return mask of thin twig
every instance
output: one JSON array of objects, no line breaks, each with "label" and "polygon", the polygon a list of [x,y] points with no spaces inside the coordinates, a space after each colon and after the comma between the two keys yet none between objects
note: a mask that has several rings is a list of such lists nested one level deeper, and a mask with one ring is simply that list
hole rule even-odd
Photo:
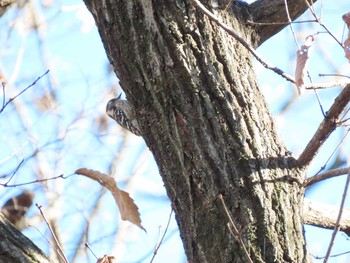
[{"label": "thin twig", "polygon": [[0,160],[0,165],[7,161],[17,154],[22,148],[28,144],[28,142],[26,142],[24,143],[19,146],[10,154],[6,157],[4,159]]},{"label": "thin twig", "polygon": [[151,260],[150,263],[152,263],[163,241],[168,230],[170,224],[171,218],[173,212],[173,208],[170,213],[169,218],[167,224],[167,225],[163,234],[163,235],[157,245],[155,249]]},{"label": "thin twig", "polygon": [[[291,22],[256,22],[248,20],[247,19],[246,24],[251,25],[257,25],[261,26],[270,25],[289,25],[290,23]],[[294,24],[308,23],[317,22],[317,20],[304,20],[302,21],[292,21],[291,23]]]},{"label": "thin twig", "polygon": [[324,4],[323,6],[324,2],[325,1],[321,1],[320,8],[320,18],[322,18],[323,8]]},{"label": "thin twig", "polygon": [[240,245],[243,251],[246,258],[247,262],[252,263],[253,263],[252,259],[251,259],[249,254],[244,243],[238,230],[227,208],[222,195],[220,194],[219,196],[218,194],[218,198],[221,202],[223,206],[225,212],[229,220],[229,225],[230,225],[229,229],[231,233],[236,240]]},{"label": "thin twig", "polygon": [[333,156],[339,148],[341,145],[345,140],[348,135],[350,130],[349,129],[343,137],[342,140],[338,143],[337,147],[336,147],[328,158],[326,162],[325,163],[316,174],[316,175],[323,171],[326,167],[328,163]]},{"label": "thin twig", "polygon": [[19,169],[24,162],[24,159],[22,159],[22,160],[17,166],[15,170],[12,174],[8,180],[4,185],[5,186],[10,182]]},{"label": "thin twig", "polygon": [[235,33],[233,29],[228,26],[220,21],[216,16],[207,9],[204,6],[199,0],[193,0],[194,5],[196,6],[204,12],[209,18],[211,20],[215,22],[222,28],[230,35],[232,36],[248,50],[264,67],[273,71],[287,80],[293,83],[295,83],[294,78],[280,69],[270,64],[260,57],[254,49],[241,37],[236,33]]},{"label": "thin twig", "polygon": [[308,187],[318,182],[328,179],[346,174],[348,173],[349,168],[336,168],[338,169],[334,169],[321,173],[319,173],[309,178],[305,179],[304,183],[303,184],[304,187]]},{"label": "thin twig", "polygon": [[12,102],[14,100],[19,96],[22,94],[37,83],[39,80],[47,74],[49,73],[49,71],[48,69],[45,73],[38,77],[35,81],[20,92],[16,95],[8,100],[2,107],[0,110],[0,114],[1,114],[8,104]]},{"label": "thin twig", "polygon": [[[260,63],[266,68],[273,71],[287,80],[295,84],[294,78],[280,69],[270,64],[258,55],[258,53],[241,37],[231,28],[221,21],[211,12],[198,0],[193,0],[194,5],[200,9],[208,16],[210,20],[214,21],[230,35],[232,36],[248,50],[257,60]],[[317,83],[305,85],[305,89],[323,89],[338,86],[344,86],[349,84],[349,81],[345,82],[333,81],[335,82],[323,83]],[[290,24],[289,22],[286,24]]]},{"label": "thin twig", "polygon": [[65,263],[69,263],[68,259],[67,258],[64,253],[62,248],[58,241],[58,240],[55,234],[54,233],[53,228],[52,230],[51,226],[47,220],[46,217],[43,212],[41,208],[43,207],[41,206],[36,203],[36,205],[39,210],[39,211],[47,225],[50,232],[55,242],[55,244],[59,253],[58,253]]},{"label": "thin twig", "polygon": [[346,139],[348,135],[350,130],[347,130],[346,134],[344,135],[342,139],[338,144],[332,153],[328,158],[324,165],[325,166],[327,165],[330,160],[339,148],[344,142]]},{"label": "thin twig", "polygon": [[319,74],[320,77],[324,77],[325,75],[325,77],[329,76],[336,77],[341,77],[350,78],[350,76],[339,74]]},{"label": "thin twig", "polygon": [[344,113],[342,117],[340,118],[340,122],[342,125],[349,120],[349,118],[345,118],[348,114],[350,112],[350,108],[348,108]]},{"label": "thin twig", "polygon": [[310,11],[316,20],[319,25],[324,28],[331,37],[342,47],[343,47],[343,45],[331,32],[324,24],[321,19],[322,18],[317,17],[317,16],[312,6],[309,4],[307,0],[305,0],[305,2],[308,6]]},{"label": "thin twig", "polygon": [[336,81],[338,80],[330,82],[322,83],[313,83],[305,85],[305,89],[309,90],[314,89],[325,89],[333,87],[343,87],[349,84],[350,84],[350,81]]},{"label": "thin twig", "polygon": [[33,225],[28,225],[28,227],[34,227],[42,236],[49,244],[51,247],[55,249],[54,245],[53,245],[49,239],[35,226]]},{"label": "thin twig", "polygon": [[4,108],[5,102],[5,89],[6,85],[3,81],[2,85],[3,95],[2,108]]},{"label": "thin twig", "polygon": [[0,183],[1,186],[6,187],[15,187],[31,184],[36,183],[43,182],[56,179],[60,178],[65,179],[66,179],[71,176],[75,174],[69,174],[71,175],[64,176],[64,174],[61,174],[61,175],[45,179],[38,179],[31,181],[23,183],[16,184],[10,185],[9,186],[8,182],[4,184]]},{"label": "thin twig", "polygon": [[289,25],[292,33],[293,37],[299,51],[300,48],[297,40],[296,37],[292,24],[292,21],[290,17],[288,6],[287,0],[284,0],[284,3],[285,7],[288,20]]},{"label": "thin twig", "polygon": [[[339,253],[328,256],[331,258],[340,257],[338,256],[346,255],[350,253],[350,251],[346,251],[346,252]],[[324,259],[324,257],[312,256],[316,259]]]},{"label": "thin twig", "polygon": [[348,174],[344,189],[344,190],[341,202],[337,219],[336,224],[334,228],[330,242],[325,258],[323,262],[325,263],[327,262],[331,252],[334,242],[336,236],[339,229],[340,222],[344,206],[350,180],[350,169],[348,169]]},{"label": "thin twig", "polygon": [[319,104],[319,106],[323,116],[324,118],[326,116],[324,111],[323,108],[321,101],[316,89],[312,89],[314,90],[314,93],[316,97]]},{"label": "thin twig", "polygon": [[229,2],[228,0],[226,4],[225,4],[223,9],[226,11],[231,5],[232,4],[234,0],[229,0]]},{"label": "thin twig", "polygon": [[87,242],[85,244],[86,249],[87,248],[88,248],[95,258],[98,259],[98,258]]}]

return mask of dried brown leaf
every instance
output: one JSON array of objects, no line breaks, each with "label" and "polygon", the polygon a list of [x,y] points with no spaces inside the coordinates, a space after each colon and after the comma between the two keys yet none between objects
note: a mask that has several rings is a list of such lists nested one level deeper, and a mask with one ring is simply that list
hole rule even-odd
[{"label": "dried brown leaf", "polygon": [[115,263],[117,262],[115,257],[113,256],[109,256],[105,255],[102,257],[98,258],[97,262],[95,263]]},{"label": "dried brown leaf", "polygon": [[343,46],[345,52],[345,56],[348,60],[350,63],[350,11],[342,16],[342,18],[346,24],[348,28],[348,36],[346,40],[344,41]]},{"label": "dried brown leaf", "polygon": [[347,24],[348,28],[350,27],[350,12],[347,13],[342,16],[343,21]]},{"label": "dried brown leaf", "polygon": [[136,225],[145,231],[146,231],[141,224],[141,220],[140,215],[138,211],[138,208],[134,202],[134,200],[130,197],[128,193],[124,191],[119,189],[116,182],[114,178],[102,173],[101,172],[84,168],[79,169],[74,172],[77,174],[83,175],[98,182],[103,186],[107,188],[112,194],[117,204],[120,211],[121,217],[122,220],[126,220]]},{"label": "dried brown leaf", "polygon": [[302,91],[303,91],[305,82],[304,81],[307,69],[306,66],[309,56],[308,51],[311,46],[314,39],[314,37],[310,35],[306,39],[304,44],[297,52],[297,60],[295,72],[295,84],[298,89],[300,95]]}]

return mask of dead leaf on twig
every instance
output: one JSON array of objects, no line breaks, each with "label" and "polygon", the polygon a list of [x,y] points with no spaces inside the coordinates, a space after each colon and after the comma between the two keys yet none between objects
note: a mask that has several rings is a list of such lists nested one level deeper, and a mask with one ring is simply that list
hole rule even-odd
[{"label": "dead leaf on twig", "polygon": [[83,175],[92,179],[98,182],[103,186],[107,188],[112,194],[119,208],[122,220],[127,220],[141,228],[142,230],[146,231],[141,224],[141,220],[140,215],[138,211],[138,208],[134,202],[134,200],[130,197],[128,193],[124,191],[119,189],[116,182],[114,178],[107,175],[94,170],[83,168],[78,169],[74,172],[77,174]]},{"label": "dead leaf on twig", "polygon": [[301,94],[304,88],[305,84],[305,82],[304,82],[307,69],[306,65],[309,57],[309,53],[308,52],[314,40],[314,37],[310,35],[306,39],[304,44],[297,52],[297,60],[295,72],[295,84],[298,89],[299,93],[300,94]]},{"label": "dead leaf on twig", "polygon": [[99,258],[96,263],[115,263],[117,262],[115,257],[114,256],[110,256],[104,255],[104,256]]},{"label": "dead leaf on twig", "polygon": [[343,46],[345,52],[345,56],[348,60],[350,63],[350,11],[342,16],[342,18],[346,24],[348,28],[348,36],[346,40],[344,41]]}]

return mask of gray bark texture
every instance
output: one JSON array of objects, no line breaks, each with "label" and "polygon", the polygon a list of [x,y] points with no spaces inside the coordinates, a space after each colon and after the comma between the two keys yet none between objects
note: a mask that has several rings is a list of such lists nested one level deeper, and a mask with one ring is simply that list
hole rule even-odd
[{"label": "gray bark texture", "polygon": [[35,263],[33,262],[41,263],[52,262],[46,255],[25,236],[20,232],[0,213],[0,262],[7,263]]},{"label": "gray bark texture", "polygon": [[[303,173],[280,140],[265,100],[258,87],[251,54],[239,43],[213,22],[188,0],[103,0],[83,0],[93,15],[109,59],[112,64],[129,101],[135,109],[144,139],[155,157],[169,197],[173,205],[187,257],[189,262],[247,262],[244,246],[253,262],[308,262],[301,216],[303,195],[301,184]],[[286,22],[286,13],[283,0],[259,1],[250,6],[243,2],[235,1],[227,11],[220,9],[220,3],[205,1],[201,2],[252,46],[256,47],[282,29],[286,25],[254,26],[246,21],[267,22],[282,19]],[[292,19],[306,11],[305,1],[288,1]],[[219,197],[221,194],[240,235],[231,235],[228,216]]]}]

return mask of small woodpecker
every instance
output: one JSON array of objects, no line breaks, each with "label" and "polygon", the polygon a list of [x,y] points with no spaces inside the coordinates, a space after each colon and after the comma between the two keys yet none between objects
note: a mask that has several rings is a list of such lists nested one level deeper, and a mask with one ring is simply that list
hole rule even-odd
[{"label": "small woodpecker", "polygon": [[141,133],[139,127],[138,121],[137,121],[135,113],[132,107],[128,102],[127,100],[123,100],[119,98],[121,98],[121,94],[116,98],[112,99],[107,103],[106,110],[107,115],[116,121],[119,125],[128,130],[134,134],[141,137]]}]

